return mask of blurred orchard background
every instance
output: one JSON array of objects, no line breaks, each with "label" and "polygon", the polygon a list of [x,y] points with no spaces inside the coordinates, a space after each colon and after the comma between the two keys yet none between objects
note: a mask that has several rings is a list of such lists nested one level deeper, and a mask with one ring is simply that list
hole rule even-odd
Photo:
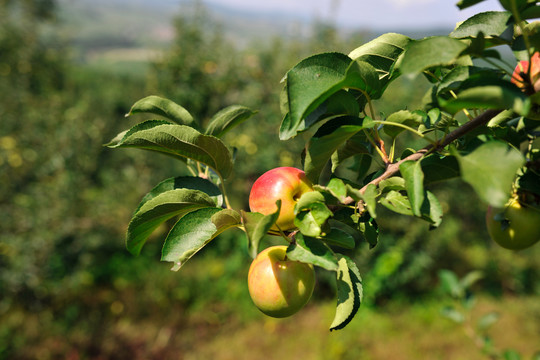
[{"label": "blurred orchard background", "polygon": [[[0,359],[481,359],[486,358],[470,330],[486,313],[499,320],[486,332],[497,349],[513,348],[528,359],[540,345],[540,245],[514,254],[491,243],[484,226],[485,207],[464,182],[454,182],[432,188],[444,205],[445,218],[439,229],[429,233],[426,223],[388,213],[379,218],[382,235],[378,246],[370,251],[365,243],[354,255],[363,277],[365,298],[359,314],[345,330],[329,333],[336,297],[332,276],[320,270],[314,298],[302,312],[286,320],[265,318],[250,302],[246,280],[250,260],[244,235],[240,230],[217,238],[177,273],[158,260],[166,227],[148,243],[139,257],[132,257],[124,248],[125,231],[132,213],[142,196],[165,177],[187,174],[181,163],[137,150],[112,150],[101,146],[119,132],[142,119],[123,117],[135,101],[152,93],[173,99],[204,122],[223,107],[237,103],[259,110],[257,116],[226,136],[227,143],[237,147],[237,170],[231,182],[235,207],[247,209],[247,198],[252,181],[266,170],[279,166],[300,166],[301,140],[278,142],[280,80],[289,68],[310,54],[327,51],[347,52],[382,33],[381,29],[342,27],[330,16],[289,17],[257,14],[199,2],[103,0],[2,0],[0,10]],[[477,302],[461,325],[442,316],[442,309],[454,301],[444,293],[438,274],[447,269],[460,278],[474,270],[483,276],[471,289]],[[392,102],[377,103],[378,112],[419,107],[428,85],[423,78],[407,78],[391,84]],[[402,33],[415,38],[452,31],[448,27],[419,29]]]}]

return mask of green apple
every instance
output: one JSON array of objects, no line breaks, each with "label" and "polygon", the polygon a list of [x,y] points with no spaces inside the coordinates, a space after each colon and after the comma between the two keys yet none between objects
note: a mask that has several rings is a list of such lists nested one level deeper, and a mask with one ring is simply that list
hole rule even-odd
[{"label": "green apple", "polygon": [[486,218],[487,229],[490,236],[495,242],[506,249],[517,250],[523,249],[531,246],[540,240],[540,210],[529,206],[521,205],[517,198],[512,198],[503,209],[499,209],[488,207]]},{"label": "green apple", "polygon": [[249,207],[252,212],[258,212],[267,215],[273,213],[277,210],[276,201],[281,199],[281,210],[273,230],[278,228],[284,231],[295,228],[294,221],[295,216],[294,211],[294,207],[301,195],[312,190],[312,184],[307,178],[303,170],[292,167],[279,167],[268,171],[259,177],[253,184],[249,197]]},{"label": "green apple", "polygon": [[255,305],[265,314],[272,317],[282,318],[290,316],[294,314],[304,307],[309,300],[313,292],[315,283],[315,274],[313,266],[309,264],[291,260],[286,258],[286,252],[287,246],[272,246],[260,252],[251,264],[248,275],[248,287],[250,295]]}]

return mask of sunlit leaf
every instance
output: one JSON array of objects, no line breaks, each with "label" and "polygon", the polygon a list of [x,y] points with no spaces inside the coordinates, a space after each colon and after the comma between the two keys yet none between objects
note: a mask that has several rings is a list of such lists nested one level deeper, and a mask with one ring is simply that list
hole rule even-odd
[{"label": "sunlit leaf", "polygon": [[112,148],[119,148],[132,147],[160,152],[175,157],[182,159],[191,159],[202,163],[209,166],[223,178],[227,178],[232,171],[233,166],[231,153],[221,140],[213,136],[202,134],[196,130],[188,126],[168,124],[163,124],[163,122],[150,121],[137,125],[128,131],[118,143],[107,145]]},{"label": "sunlit leaf", "polygon": [[459,38],[476,37],[480,32],[487,38],[498,37],[496,38],[511,40],[513,33],[513,24],[509,23],[511,16],[511,12],[501,11],[489,11],[476,14],[458,25],[458,27],[449,35],[452,37]]},{"label": "sunlit leaf", "polygon": [[191,114],[183,107],[168,99],[153,95],[144,98],[136,102],[132,107],[126,117],[138,113],[150,113],[162,116],[180,125],[184,125],[196,128],[197,125]]},{"label": "sunlit leaf", "polygon": [[[374,126],[369,118],[362,119],[351,117],[345,117],[336,119],[331,122],[327,123],[312,137],[307,146],[304,167],[307,176],[313,183],[318,183],[319,176],[334,152],[344,143],[355,134],[362,130]],[[326,128],[334,127],[333,123],[340,124],[331,132],[326,132]],[[357,124],[353,125],[346,125],[351,122]]]},{"label": "sunlit leaf", "polygon": [[248,251],[251,257],[255,258],[258,252],[260,242],[268,233],[277,220],[281,206],[281,202],[279,199],[276,204],[278,209],[273,213],[268,215],[264,215],[260,213],[252,212],[247,212],[241,211],[242,223],[243,223],[248,241]]},{"label": "sunlit leaf", "polygon": [[210,121],[206,130],[206,135],[212,135],[217,137],[221,137],[227,132],[253,116],[256,112],[246,107],[238,105],[232,105],[218,112],[214,116]]},{"label": "sunlit leaf", "polygon": [[307,236],[316,237],[321,234],[323,224],[325,223],[327,219],[333,215],[332,211],[330,211],[326,205],[324,196],[320,192],[312,191],[303,194],[296,203],[294,211],[296,216],[294,220],[295,227],[296,225],[301,233]]},{"label": "sunlit leaf", "polygon": [[337,257],[330,248],[321,241],[321,240],[310,237],[304,237],[301,233],[297,233],[295,237],[295,242],[291,243],[287,249],[287,258],[293,260],[312,264],[323,268],[330,271],[337,271],[338,267]]},{"label": "sunlit leaf", "polygon": [[483,201],[495,207],[502,207],[510,197],[513,183],[519,168],[524,164],[525,160],[521,152],[500,141],[490,141],[482,145],[466,156],[462,156],[454,152],[458,160],[463,180],[470,184]]},{"label": "sunlit leaf", "polygon": [[149,192],[142,199],[137,207],[136,212],[148,201],[154,198],[160,194],[167,191],[177,189],[189,189],[202,191],[210,196],[215,202],[215,206],[220,207],[222,204],[222,196],[221,192],[217,186],[209,180],[198,177],[184,176],[179,177],[169,178],[164,180],[157,185]]},{"label": "sunlit leaf", "polygon": [[178,221],[171,230],[168,235],[163,246],[161,260],[175,263],[174,270],[178,270],[188,260],[197,252],[222,232],[230,228],[239,226],[241,223],[240,215],[235,211],[229,209],[213,208],[202,208],[187,214]]},{"label": "sunlit leaf", "polygon": [[399,168],[402,175],[405,180],[405,186],[411,206],[411,209],[414,215],[420,217],[421,215],[421,208],[424,201],[424,190],[423,183],[424,175],[422,171],[421,164],[419,161],[406,161],[400,164]]},{"label": "sunlit leaf", "polygon": [[215,207],[215,202],[210,196],[198,190],[186,189],[175,189],[163,192],[144,203],[133,216],[128,227],[126,245],[128,250],[135,255],[139,254],[149,235],[160,225],[167,220],[175,216],[180,216],[203,207]]},{"label": "sunlit leaf", "polygon": [[411,41],[405,51],[399,68],[403,74],[417,73],[434,66],[454,64],[463,51],[467,48],[466,44],[459,40],[443,36],[435,36],[415,41]]},{"label": "sunlit leaf", "polygon": [[[350,58],[367,62],[375,68],[381,81],[381,91],[383,91],[390,82],[396,77],[393,70],[398,59],[411,39],[407,36],[395,33],[386,33],[364,44],[352,51],[349,55]],[[383,94],[373,94],[377,97]]]},{"label": "sunlit leaf", "polygon": [[338,266],[339,266],[336,274],[337,286],[337,300],[336,313],[333,321],[330,327],[330,331],[344,328],[354,317],[361,305],[363,294],[363,288],[361,276],[355,263],[349,258],[343,255],[339,255]]}]

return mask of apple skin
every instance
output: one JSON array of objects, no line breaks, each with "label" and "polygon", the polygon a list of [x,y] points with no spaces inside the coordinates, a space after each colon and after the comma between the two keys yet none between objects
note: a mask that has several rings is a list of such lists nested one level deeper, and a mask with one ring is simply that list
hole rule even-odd
[{"label": "apple skin", "polygon": [[536,52],[531,58],[531,67],[529,76],[525,76],[526,80],[522,76],[523,73],[527,73],[529,69],[529,61],[525,60],[519,61],[513,72],[512,76],[511,81],[512,82],[524,91],[528,93],[532,93],[536,92],[540,90],[540,53]]},{"label": "apple skin", "polygon": [[287,246],[280,245],[267,248],[258,254],[251,264],[248,275],[248,287],[250,295],[254,303],[260,311],[269,316],[279,318],[287,317],[294,314],[304,307],[311,297],[314,289],[315,281],[315,274],[313,266],[309,264],[286,259],[286,252]]},{"label": "apple skin", "polygon": [[[486,214],[486,222],[488,233],[493,240],[502,247],[511,250],[520,250],[532,246],[540,240],[540,211],[536,209],[522,206],[517,199],[511,199],[504,209],[500,209],[489,207]],[[504,219],[508,221],[507,226],[497,219],[495,219],[496,214],[504,213]]]},{"label": "apple skin", "polygon": [[295,228],[294,221],[295,216],[294,211],[294,207],[301,195],[312,190],[312,184],[307,178],[303,170],[292,167],[279,167],[268,171],[259,177],[252,186],[249,197],[249,207],[252,212],[258,212],[267,215],[273,213],[277,210],[276,201],[281,199],[281,210],[275,225],[272,229],[277,230],[278,226],[283,232]]}]

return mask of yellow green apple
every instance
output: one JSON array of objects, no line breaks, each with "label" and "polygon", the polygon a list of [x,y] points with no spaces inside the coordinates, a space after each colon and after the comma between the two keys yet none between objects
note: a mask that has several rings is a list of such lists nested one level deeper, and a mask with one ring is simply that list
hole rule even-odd
[{"label": "yellow green apple", "polygon": [[295,216],[294,211],[294,207],[301,195],[312,190],[312,184],[302,170],[292,167],[279,167],[268,171],[259,177],[252,186],[249,198],[249,207],[252,212],[258,212],[267,215],[273,213],[277,210],[276,201],[281,199],[281,207],[279,215],[273,230],[278,228],[284,231],[295,228],[294,221]]},{"label": "yellow green apple", "polygon": [[512,198],[503,209],[488,207],[486,215],[486,223],[488,232],[492,240],[504,248],[514,250],[520,250],[531,246],[540,240],[540,210],[531,206],[522,205],[517,198]]},{"label": "yellow green apple", "polygon": [[251,264],[248,275],[248,287],[251,298],[258,309],[268,316],[280,318],[291,316],[304,307],[309,300],[313,292],[315,283],[315,274],[313,266],[309,264],[291,260],[286,258],[286,252],[287,246],[280,245],[267,248],[258,254]]}]

